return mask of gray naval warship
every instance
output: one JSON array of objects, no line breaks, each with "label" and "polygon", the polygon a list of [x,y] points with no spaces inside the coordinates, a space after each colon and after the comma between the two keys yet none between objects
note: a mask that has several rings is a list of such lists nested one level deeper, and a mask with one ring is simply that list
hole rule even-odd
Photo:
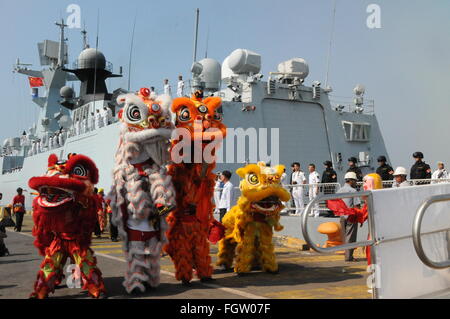
[{"label": "gray naval warship", "polygon": [[[261,71],[262,56],[248,49],[236,49],[222,63],[210,58],[193,61],[192,76],[188,86],[190,91],[201,89],[205,95],[220,96],[223,101],[222,110],[224,123],[233,130],[234,134],[229,133],[219,154],[217,169],[234,171],[245,163],[263,160],[272,164],[280,163],[289,168],[292,162],[299,161],[304,168],[310,163],[315,163],[320,171],[322,162],[330,159],[341,181],[347,168],[347,157],[356,156],[363,172],[373,171],[374,158],[387,152],[374,110],[374,102],[364,98],[365,88],[361,85],[355,86],[353,98],[332,98],[330,86],[322,87],[320,81],[314,81],[310,87],[304,84],[310,70],[307,62],[301,58],[294,58],[280,63],[276,71],[270,73],[266,82]],[[46,40],[37,44],[42,70],[33,70],[18,60],[13,71],[34,78],[42,78],[46,93],[41,96],[38,87],[32,88],[32,100],[40,110],[37,122],[20,136],[11,137],[4,140],[0,161],[0,191],[5,201],[10,201],[18,187],[26,188],[30,177],[42,174],[50,154],[54,153],[60,158],[64,158],[70,153],[81,153],[89,156],[99,165],[100,175],[99,186],[108,191],[111,184],[114,157],[119,137],[119,124],[116,115],[122,106],[116,103],[116,96],[127,91],[121,87],[109,92],[105,79],[122,76],[122,67],[117,75],[99,48],[90,48],[86,40],[86,30],[82,31],[84,48],[75,61],[69,66],[67,41],[64,34],[65,25],[63,21],[55,23],[60,30],[59,41]],[[97,113],[106,107],[111,115],[108,125],[101,127],[75,128],[84,119],[90,124]],[[80,81],[80,90],[77,96],[69,82]],[[26,207],[31,207],[32,196],[26,196]],[[238,185],[237,177],[234,173],[232,183]]]}]

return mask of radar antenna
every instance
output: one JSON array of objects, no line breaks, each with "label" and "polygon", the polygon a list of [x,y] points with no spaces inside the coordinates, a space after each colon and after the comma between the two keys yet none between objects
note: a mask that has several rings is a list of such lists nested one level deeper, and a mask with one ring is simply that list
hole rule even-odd
[{"label": "radar antenna", "polygon": [[197,47],[198,35],[199,17],[199,10],[197,7],[196,12],[196,24],[195,31],[194,44],[193,61],[194,62],[196,62],[197,54]]},{"label": "radar antenna", "polygon": [[206,41],[205,57],[206,58],[208,57],[208,53],[209,39],[209,31],[210,29],[208,24],[207,34]]},{"label": "radar antenna", "polygon": [[131,41],[130,48],[129,62],[128,73],[128,91],[130,91],[131,75],[132,57],[133,47],[134,43],[134,39],[135,29],[137,17],[137,9],[136,11],[133,24]]},{"label": "radar antenna", "polygon": [[328,86],[329,76],[330,63],[331,57],[332,44],[334,35],[335,23],[336,12],[337,0],[334,0],[333,9],[333,14],[331,30],[330,37],[328,52],[327,61],[327,67],[325,84],[325,88],[329,87]]},{"label": "radar antenna", "polygon": [[21,63],[19,57],[18,59],[17,57],[16,62],[13,66],[13,73],[15,73],[20,69],[23,67],[25,67],[25,70],[27,66],[32,66],[32,64]]},{"label": "radar antenna", "polygon": [[64,33],[64,28],[69,26],[64,23],[64,19],[61,19],[61,23],[55,22],[56,25],[60,27],[60,38],[58,54],[58,61],[57,66],[59,67],[63,67],[65,64],[65,57],[64,46],[65,42]]},{"label": "radar antenna", "polygon": [[87,39],[87,33],[85,23],[83,29],[81,32],[81,33],[83,37],[83,49],[85,49],[89,48],[89,45]]}]

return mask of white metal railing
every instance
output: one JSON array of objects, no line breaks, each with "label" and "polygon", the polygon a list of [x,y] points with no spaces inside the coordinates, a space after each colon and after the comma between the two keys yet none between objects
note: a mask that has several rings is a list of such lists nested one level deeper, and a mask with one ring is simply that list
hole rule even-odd
[{"label": "white metal railing", "polygon": [[[336,182],[336,183],[300,184],[293,184],[283,185],[291,194],[294,189],[301,187],[302,189],[301,195],[305,206],[314,198],[323,195],[330,195],[334,194],[342,187],[341,184]],[[422,185],[428,185],[440,183],[450,183],[450,179],[416,179],[412,180],[406,180],[411,186]],[[296,211],[297,209],[294,204],[293,197],[291,200],[285,203],[285,208],[282,213],[291,213]],[[383,185],[383,188],[391,188],[395,182],[393,179],[388,181],[382,181]],[[239,197],[240,193],[239,187],[235,186],[234,189],[234,201]],[[324,202],[320,202],[317,209],[321,211],[328,211]],[[316,194],[310,199],[310,189],[318,188]],[[357,182],[357,190],[362,191],[363,182]],[[215,196],[219,191],[219,195],[223,188],[214,188]]]},{"label": "white metal railing", "polygon": [[[408,183],[412,186],[423,185],[427,185],[441,183],[450,183],[450,179],[413,179],[411,180],[407,180]],[[388,188],[392,187],[395,182],[394,180],[391,180],[387,181],[382,181],[383,185],[383,188]],[[363,184],[363,182],[357,182],[357,189],[360,190]]]},{"label": "white metal railing", "polygon": [[[335,194],[342,186],[338,183],[319,183],[315,184],[293,184],[283,185],[284,188],[288,190],[291,194],[294,189],[302,188],[301,194],[303,201],[305,207],[311,199],[321,195]],[[295,212],[297,210],[295,206],[292,197],[291,200],[283,204],[287,207],[282,211],[285,213]],[[235,201],[239,195],[239,187],[234,187],[235,195]],[[223,188],[215,188],[214,191],[216,194],[221,192]],[[315,190],[313,189],[317,189],[314,193],[314,197],[310,198],[310,190]],[[322,204],[317,210],[328,210]]]},{"label": "white metal railing", "polygon": [[329,99],[333,109],[340,112],[355,113],[359,113],[371,115],[375,115],[375,103],[373,99],[365,99],[361,110],[357,108],[359,107],[355,105],[354,102],[355,97],[348,97],[332,95],[329,95]]}]

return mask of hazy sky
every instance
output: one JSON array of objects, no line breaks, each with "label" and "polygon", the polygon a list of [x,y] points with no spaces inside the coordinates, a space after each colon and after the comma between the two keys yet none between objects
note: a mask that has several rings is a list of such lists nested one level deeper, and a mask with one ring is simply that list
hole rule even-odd
[{"label": "hazy sky", "polygon": [[[53,23],[62,17],[67,18],[66,8],[71,3],[81,6],[81,16],[86,25],[91,46],[95,46],[97,27],[97,13],[100,9],[99,48],[118,71],[120,65],[128,75],[128,61],[133,23],[136,12],[137,16],[131,83],[133,90],[146,85],[162,88],[162,79],[169,78],[174,84],[178,74],[184,74],[187,80],[192,60],[192,55],[195,7],[201,9],[199,48],[199,56],[204,58],[208,31],[209,35],[208,56],[221,61],[236,48],[246,48],[262,54],[263,74],[276,70],[279,62],[295,57],[306,58],[310,67],[310,74],[306,81],[308,85],[314,80],[325,82],[326,64],[332,17],[333,0],[251,1],[236,0],[218,1],[211,0],[199,1],[100,1],[0,0],[0,29],[2,33],[2,49],[0,53],[0,83],[2,98],[0,124],[0,141],[9,136],[16,136],[33,123],[37,114],[37,105],[31,102],[29,85],[25,76],[11,73],[16,57],[39,68],[37,42],[47,39],[58,40],[58,29]],[[425,153],[425,160],[435,167],[435,161],[442,160],[450,165],[450,148],[446,138],[450,130],[450,91],[448,87],[450,75],[450,2],[446,0],[371,0],[337,0],[336,20],[330,72],[330,84],[338,96],[351,96],[353,87],[358,83],[366,85],[366,96],[375,100],[375,109],[387,148],[394,165],[410,166],[412,152],[420,150]],[[71,64],[83,47],[80,29],[69,29],[66,34],[69,41],[69,53]],[[381,29],[369,29],[366,24],[367,15],[366,8],[373,2],[381,7]],[[127,77],[108,81],[110,88],[127,87]]]}]

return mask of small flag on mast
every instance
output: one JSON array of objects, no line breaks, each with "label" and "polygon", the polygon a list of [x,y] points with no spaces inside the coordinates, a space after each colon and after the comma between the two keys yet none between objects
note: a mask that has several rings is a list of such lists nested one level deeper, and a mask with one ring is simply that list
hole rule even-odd
[{"label": "small flag on mast", "polygon": [[42,77],[28,77],[29,81],[30,87],[42,87],[44,85]]}]

